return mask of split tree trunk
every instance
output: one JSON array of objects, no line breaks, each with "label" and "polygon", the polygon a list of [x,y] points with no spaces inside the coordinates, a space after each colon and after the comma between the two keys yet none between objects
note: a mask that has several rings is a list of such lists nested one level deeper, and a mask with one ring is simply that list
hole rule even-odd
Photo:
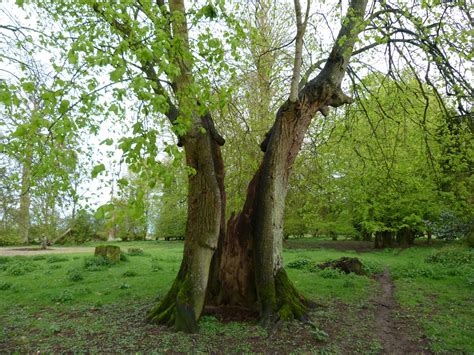
[{"label": "split tree trunk", "polygon": [[213,277],[209,286],[208,300],[209,304],[226,304],[250,307],[258,310],[264,323],[280,319],[305,318],[308,305],[289,280],[283,266],[282,254],[284,206],[288,187],[288,180],[292,165],[300,149],[305,134],[313,117],[317,111],[327,115],[328,106],[335,107],[353,102],[350,98],[344,95],[340,87],[352,51],[367,2],[366,0],[355,0],[351,2],[347,20],[343,24],[331,53],[324,68],[318,76],[306,84],[299,94],[296,101],[290,99],[281,106],[276,116],[275,122],[261,146],[265,153],[260,167],[249,184],[246,201],[241,212],[229,220],[226,236],[219,244],[213,265]]}]

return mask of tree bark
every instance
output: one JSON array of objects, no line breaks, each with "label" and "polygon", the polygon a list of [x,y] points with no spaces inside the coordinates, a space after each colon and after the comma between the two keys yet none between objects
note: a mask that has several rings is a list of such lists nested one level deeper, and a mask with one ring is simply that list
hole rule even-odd
[{"label": "tree bark", "polygon": [[406,228],[401,228],[397,233],[397,237],[396,239],[398,244],[403,247],[407,247],[414,244],[415,233],[412,229]]},{"label": "tree bark", "polygon": [[210,263],[217,246],[218,238],[223,232],[223,211],[225,207],[225,194],[223,190],[223,166],[220,154],[220,148],[213,140],[208,131],[201,133],[197,130],[193,133],[187,134],[184,138],[184,145],[187,165],[196,171],[188,177],[188,213],[185,236],[184,254],[180,270],[170,290],[163,300],[149,312],[148,318],[150,322],[173,325],[179,330],[190,332],[197,332],[197,322],[201,314],[204,304],[208,282]]},{"label": "tree bark", "polygon": [[30,205],[31,201],[30,194],[30,185],[32,157],[32,150],[30,146],[26,152],[25,160],[22,167],[21,184],[20,206],[19,211],[19,234],[21,239],[24,244],[29,244],[30,215]]}]

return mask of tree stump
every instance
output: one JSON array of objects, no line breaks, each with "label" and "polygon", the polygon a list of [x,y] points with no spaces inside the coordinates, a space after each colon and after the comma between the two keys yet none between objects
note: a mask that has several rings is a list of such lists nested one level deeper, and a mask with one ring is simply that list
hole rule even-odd
[{"label": "tree stump", "polygon": [[324,269],[329,267],[334,269],[338,269],[347,274],[352,272],[358,275],[364,275],[363,266],[361,262],[358,258],[342,257],[342,258],[317,265],[320,269]]},{"label": "tree stump", "polygon": [[113,262],[118,262],[120,261],[121,253],[120,247],[111,245],[100,245],[95,248],[95,256],[101,256]]}]

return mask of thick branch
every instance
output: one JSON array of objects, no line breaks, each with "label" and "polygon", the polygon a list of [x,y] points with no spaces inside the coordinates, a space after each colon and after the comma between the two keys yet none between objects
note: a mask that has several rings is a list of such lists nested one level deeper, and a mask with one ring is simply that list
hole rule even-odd
[{"label": "thick branch", "polygon": [[339,32],[328,59],[324,67],[318,77],[324,78],[337,87],[341,84],[343,78],[351,56],[358,34],[363,30],[361,26],[367,3],[367,0],[352,0],[348,9],[342,26]]},{"label": "thick branch", "polygon": [[[358,35],[363,29],[363,19],[368,0],[352,0],[348,9],[342,25],[329,56],[324,67],[318,75],[318,76],[307,83],[300,94],[304,96],[311,102],[318,102],[322,106],[331,106],[335,107],[352,102],[352,99],[343,93],[340,87],[341,83],[346,71]],[[327,114],[327,108],[323,109],[322,114]]]}]

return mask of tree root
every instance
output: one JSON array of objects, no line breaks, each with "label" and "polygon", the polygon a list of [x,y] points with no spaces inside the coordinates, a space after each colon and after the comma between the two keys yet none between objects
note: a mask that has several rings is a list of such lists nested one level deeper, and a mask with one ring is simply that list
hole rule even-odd
[{"label": "tree root", "polygon": [[166,325],[171,327],[173,326],[179,331],[183,331],[189,333],[194,333],[198,331],[197,321],[194,310],[191,304],[191,284],[188,278],[182,276],[186,274],[180,270],[171,288],[165,297],[161,302],[151,309],[147,317],[147,321],[150,323]]},{"label": "tree root", "polygon": [[265,326],[273,326],[282,322],[295,319],[305,322],[309,320],[309,310],[315,306],[315,304],[309,301],[298,292],[291,281],[289,279],[284,269],[282,269],[275,275],[274,294],[272,311],[263,312],[261,316],[261,324]]}]

